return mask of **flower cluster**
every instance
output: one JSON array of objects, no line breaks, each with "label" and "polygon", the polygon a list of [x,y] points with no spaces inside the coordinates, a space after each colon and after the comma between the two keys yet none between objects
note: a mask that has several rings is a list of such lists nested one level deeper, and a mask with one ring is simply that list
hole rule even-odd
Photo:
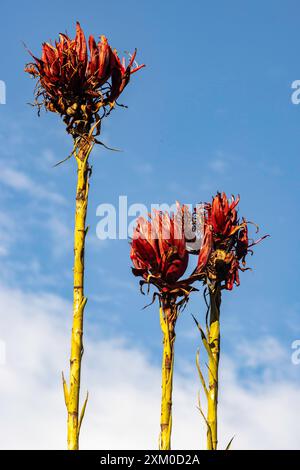
[{"label": "flower cluster", "polygon": [[139,66],[135,63],[136,51],[131,57],[127,66],[124,60],[120,61],[116,51],[111,48],[105,36],[101,36],[100,40],[97,44],[93,36],[89,36],[88,47],[82,28],[77,21],[75,38],[71,39],[65,34],[60,34],[58,42],[53,45],[45,42],[42,47],[42,55],[40,59],[30,53],[35,61],[26,65],[25,71],[38,80],[36,92],[36,104],[40,107],[44,106],[47,110],[58,113],[62,116],[67,126],[67,131],[75,137],[88,133],[94,123],[98,134],[100,130],[100,112],[102,112],[101,118],[112,107],[128,83],[132,74],[142,68],[144,64]]},{"label": "flower cluster", "polygon": [[[185,223],[187,219],[194,221],[193,217],[186,206],[177,205],[177,215],[154,211],[149,221],[142,217],[138,219],[131,245],[131,259],[133,263],[133,274],[143,278],[142,284],[146,282],[155,284],[161,292],[172,292],[178,295],[188,296],[195,281],[201,281],[205,284],[211,285],[216,283],[228,290],[232,289],[234,284],[239,285],[239,271],[248,269],[245,265],[245,259],[251,247],[261,241],[265,236],[256,241],[250,241],[248,237],[248,222],[243,218],[239,220],[236,208],[239,202],[239,197],[228,200],[225,193],[218,193],[211,202],[203,205],[203,211],[197,215],[201,217],[202,233],[202,240],[200,249],[194,250],[190,249],[191,236],[187,237],[187,229],[190,225]],[[188,267],[189,253],[198,254],[197,266],[193,273],[185,279],[181,279]]]},{"label": "flower cluster", "polygon": [[180,280],[187,268],[189,259],[189,255],[186,244],[186,237],[184,227],[185,214],[188,212],[186,206],[181,206],[177,203],[177,212],[174,214],[154,210],[149,216],[149,220],[142,217],[138,218],[131,245],[131,251],[130,255],[133,265],[132,271],[135,276],[140,276],[144,279],[140,284],[149,283],[156,285],[162,293],[173,293],[175,296],[180,295],[190,290],[188,280]]},{"label": "flower cluster", "polygon": [[239,202],[239,197],[228,200],[225,193],[218,193],[212,200],[212,203],[205,204],[204,231],[203,243],[200,250],[196,272],[205,283],[218,283],[224,286],[227,290],[231,290],[234,284],[240,285],[239,270],[245,271],[245,259],[251,247],[261,241],[265,236],[256,241],[249,241],[248,234],[248,222],[243,218],[239,220],[236,208]]}]

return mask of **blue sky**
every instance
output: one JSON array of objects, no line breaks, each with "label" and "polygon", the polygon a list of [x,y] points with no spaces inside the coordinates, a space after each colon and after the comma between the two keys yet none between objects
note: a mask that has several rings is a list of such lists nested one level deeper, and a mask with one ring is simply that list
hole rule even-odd
[{"label": "blue sky", "polygon": [[[38,56],[43,41],[56,38],[60,31],[74,35],[75,21],[79,20],[87,35],[105,34],[120,53],[138,47],[138,61],[146,63],[147,67],[134,75],[121,100],[129,109],[118,108],[103,124],[102,140],[109,145],[122,149],[122,153],[113,153],[101,148],[96,149],[91,160],[93,166],[88,217],[89,231],[86,254],[86,294],[89,299],[86,310],[87,334],[91,337],[123,337],[126,344],[141,348],[148,356],[151,364],[160,365],[161,343],[157,306],[141,309],[150,299],[140,296],[137,280],[131,275],[128,240],[110,240],[103,242],[96,239],[96,207],[102,203],[117,204],[119,195],[128,195],[128,203],[194,203],[210,199],[218,190],[241,195],[240,213],[260,226],[262,234],[268,233],[272,236],[259,245],[248,264],[254,269],[241,275],[241,286],[223,295],[222,330],[222,350],[237,363],[241,381],[253,377],[260,381],[265,371],[264,361],[253,367],[241,362],[240,345],[251,341],[255,350],[257,339],[271,337],[280,344],[285,358],[283,363],[271,363],[270,373],[299,383],[300,366],[296,367],[290,362],[291,342],[300,337],[298,280],[299,276],[298,217],[300,134],[300,107],[291,103],[291,83],[300,77],[300,63],[298,56],[300,7],[297,1],[190,1],[92,1],[85,3],[76,0],[63,2],[54,0],[47,6],[31,0],[30,5],[21,2],[17,8],[8,2],[1,6],[2,25],[0,32],[1,56],[0,77],[7,85],[7,105],[0,105],[1,217],[1,282],[8,287],[32,295],[48,292],[70,301],[72,297],[72,233],[76,168],[73,160],[53,169],[53,164],[67,156],[73,145],[58,116],[43,112],[40,118],[27,103],[32,101],[34,82],[22,71],[29,58],[22,41]],[[190,314],[204,315],[201,295],[195,297],[178,322],[177,339],[178,364],[184,375],[186,363],[192,366],[199,341]]]}]

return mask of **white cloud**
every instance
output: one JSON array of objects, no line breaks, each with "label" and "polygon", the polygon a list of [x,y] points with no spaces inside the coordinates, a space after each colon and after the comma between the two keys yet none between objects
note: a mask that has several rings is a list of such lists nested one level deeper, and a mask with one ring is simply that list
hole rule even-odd
[{"label": "white cloud", "polygon": [[[32,294],[0,286],[0,339],[6,343],[6,364],[0,367],[0,401],[1,405],[0,438],[0,448],[65,448],[66,417],[60,381],[60,370],[67,371],[71,314],[71,305],[57,296],[45,293]],[[83,368],[82,398],[88,384],[90,397],[82,430],[81,448],[114,449],[157,448],[159,426],[160,368],[153,364],[147,353],[128,344],[124,338],[105,338],[104,332],[94,330],[86,335]],[[239,383],[234,362],[222,357],[222,382],[220,402],[220,447],[224,448],[231,436],[235,434],[234,448],[299,448],[300,419],[299,391],[293,382],[286,380],[277,381],[249,382],[246,388]],[[187,367],[184,376],[179,372],[178,363],[175,378],[173,448],[203,448],[205,444],[205,432],[201,419],[196,409],[196,395],[199,385],[194,369],[194,363]]]},{"label": "white cloud", "polygon": [[144,163],[135,164],[134,167],[133,167],[136,172],[143,175],[148,175],[152,173],[153,173],[153,167],[150,163],[146,162],[142,162]]},{"label": "white cloud", "polygon": [[7,186],[12,189],[18,191],[22,191],[27,193],[32,196],[40,199],[44,199],[51,202],[61,204],[65,204],[65,199],[61,195],[50,190],[39,184],[23,172],[12,168],[2,168],[0,175],[0,181]]},{"label": "white cloud", "polygon": [[278,340],[270,336],[264,336],[254,341],[250,341],[242,340],[236,347],[237,352],[239,356],[240,361],[247,367],[252,367],[267,366],[271,363],[277,362],[278,363],[286,359],[286,352]]},{"label": "white cloud", "polygon": [[7,256],[9,253],[12,244],[15,238],[14,235],[16,228],[15,223],[11,215],[7,212],[1,210],[0,213],[0,257]]},{"label": "white cloud", "polygon": [[95,302],[100,304],[104,303],[111,302],[114,300],[112,296],[110,295],[90,295],[89,298]]},{"label": "white cloud", "polygon": [[248,449],[299,449],[299,440],[300,426],[298,417],[300,412],[299,395],[299,388],[292,382],[281,380],[274,380],[259,382],[247,382],[247,388],[240,385],[234,370],[234,365],[227,360],[224,365],[224,369],[231,372],[223,376],[223,391],[220,402],[221,416],[220,426],[223,434],[223,448],[226,443],[224,439],[225,434],[229,438],[235,434],[235,440],[233,448]]},{"label": "white cloud", "polygon": [[220,158],[216,158],[210,162],[210,168],[216,172],[219,173],[224,173],[224,170],[225,172],[227,166],[225,161]]},{"label": "white cloud", "polygon": [[62,212],[57,214],[57,210],[55,213],[50,213],[49,217],[46,220],[46,225],[48,229],[52,241],[51,246],[52,252],[54,257],[59,258],[64,256],[72,251],[73,235],[72,227],[69,226],[67,217]]},{"label": "white cloud", "polygon": [[42,155],[41,161],[45,164],[47,169],[52,166],[59,162],[56,161],[55,155],[52,149],[47,148],[43,150]]},{"label": "white cloud", "polygon": [[230,160],[230,157],[220,150],[216,151],[215,155],[209,162],[209,167],[215,172],[219,174],[223,174],[226,172],[228,165],[228,160]]}]

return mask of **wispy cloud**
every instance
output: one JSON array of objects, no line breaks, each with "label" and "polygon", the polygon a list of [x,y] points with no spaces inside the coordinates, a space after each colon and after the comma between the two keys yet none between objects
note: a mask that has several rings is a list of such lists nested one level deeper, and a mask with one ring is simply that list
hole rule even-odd
[{"label": "wispy cloud", "polygon": [[72,249],[73,237],[72,227],[67,224],[67,218],[62,214],[50,213],[46,220],[45,224],[48,228],[48,232],[51,238],[51,242],[50,246],[52,251],[53,256],[57,258],[65,255],[71,253]]},{"label": "wispy cloud", "polygon": [[[2,404],[0,438],[1,448],[65,448],[65,422],[66,416],[60,379],[60,370],[67,366],[71,316],[71,304],[58,297],[48,293],[28,294],[16,289],[10,289],[2,285],[0,289],[1,339],[6,345],[6,364],[0,366],[0,400]],[[159,427],[160,385],[160,368],[154,365],[147,353],[128,343],[125,338],[107,338],[100,328],[97,335],[93,332],[93,340],[88,333],[85,337],[85,346],[82,391],[84,395],[88,383],[90,397],[82,430],[81,447],[95,449],[120,449],[157,448]],[[263,382],[252,381],[245,387],[240,383],[235,363],[223,356],[222,363],[220,407],[220,448],[224,448],[232,435],[236,435],[233,448],[261,449],[266,448],[299,448],[300,423],[298,418],[300,411],[298,386],[292,381],[270,379]],[[173,448],[199,449],[205,447],[205,428],[196,409],[196,396],[199,386],[192,363],[188,373],[182,376],[177,367],[175,371]]]},{"label": "wispy cloud", "polygon": [[229,156],[224,153],[226,152],[219,150],[215,152],[215,154],[209,161],[209,168],[215,172],[219,174],[224,174],[227,169],[228,165],[228,160],[230,160]]},{"label": "wispy cloud", "polygon": [[15,222],[12,216],[7,212],[1,210],[0,213],[0,257],[8,255],[11,247],[15,239],[15,232],[16,228],[15,226]]},{"label": "wispy cloud", "polygon": [[5,185],[12,189],[17,191],[24,192],[33,197],[49,201],[54,203],[61,204],[65,204],[65,199],[61,195],[46,188],[35,181],[31,177],[25,173],[21,171],[11,168],[3,168],[0,174],[0,181]]},{"label": "wispy cloud", "polygon": [[237,356],[241,362],[245,366],[254,368],[264,366],[269,366],[272,364],[277,363],[278,364],[285,360],[288,360],[286,350],[282,346],[278,340],[271,336],[265,336],[260,338],[255,341],[248,341],[244,339],[236,346],[236,350]]},{"label": "wispy cloud", "polygon": [[210,168],[214,171],[218,173],[223,173],[226,169],[227,166],[225,161],[224,160],[220,158],[216,158],[210,162]]},{"label": "wispy cloud", "polygon": [[134,170],[138,173],[142,175],[151,175],[149,174],[153,173],[153,166],[148,162],[142,162],[144,163],[139,163],[134,165]]}]

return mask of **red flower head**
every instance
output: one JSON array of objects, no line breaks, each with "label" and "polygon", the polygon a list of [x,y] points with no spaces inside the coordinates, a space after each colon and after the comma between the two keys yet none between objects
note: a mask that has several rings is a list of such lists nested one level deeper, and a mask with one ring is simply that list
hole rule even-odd
[{"label": "red flower head", "polygon": [[149,215],[150,221],[142,217],[138,219],[131,245],[131,252],[130,256],[134,266],[133,273],[137,276],[141,276],[148,282],[151,277],[152,282],[160,286],[174,285],[186,270],[188,263],[188,253],[186,249],[184,233],[178,220],[174,214],[171,217],[167,212],[163,213],[155,210],[152,215]]},{"label": "red flower head", "polygon": [[144,65],[133,67],[136,51],[132,57],[127,67],[118,58],[116,52],[111,49],[105,36],[101,36],[100,40],[97,44],[94,37],[90,35],[88,43],[89,54],[84,34],[79,23],[77,22],[75,39],[70,39],[66,34],[59,34],[60,40],[53,45],[45,42],[42,47],[42,55],[41,60],[32,55],[34,62],[27,65],[25,71],[38,79],[36,95],[36,104],[40,107],[44,106],[49,110],[60,114],[68,125],[67,130],[76,137],[87,133],[95,123],[99,134],[100,119],[98,112],[102,110],[102,116],[107,114],[106,105],[111,108],[120,94],[128,83],[131,74],[143,67]]},{"label": "red flower head", "polygon": [[[109,101],[112,107],[117,99],[124,89],[128,83],[131,75],[139,70],[144,67],[144,64],[140,65],[136,64],[135,63],[135,58],[138,50],[135,50],[127,66],[124,57],[121,62],[118,56],[116,50],[113,50],[112,65],[112,72],[111,89],[109,97]],[[131,67],[135,64],[135,68]]]},{"label": "red flower head", "polygon": [[[245,259],[250,247],[258,243],[268,235],[265,236],[254,242],[249,243],[247,221],[243,218],[240,222],[238,218],[236,207],[239,202],[239,197],[228,200],[225,193],[218,193],[213,199],[211,204],[206,204],[205,209],[203,243],[199,253],[198,264],[196,272],[205,283],[222,283],[226,289],[231,290],[234,284],[239,285],[239,270],[245,271]],[[242,266],[240,264],[241,260]]]},{"label": "red flower head", "polygon": [[239,202],[239,197],[236,198],[232,197],[232,199],[229,203],[225,193],[217,193],[217,196],[213,198],[211,206],[211,223],[215,239],[220,241],[228,239],[228,237],[232,236],[238,229],[237,218],[237,214],[236,207]]}]

